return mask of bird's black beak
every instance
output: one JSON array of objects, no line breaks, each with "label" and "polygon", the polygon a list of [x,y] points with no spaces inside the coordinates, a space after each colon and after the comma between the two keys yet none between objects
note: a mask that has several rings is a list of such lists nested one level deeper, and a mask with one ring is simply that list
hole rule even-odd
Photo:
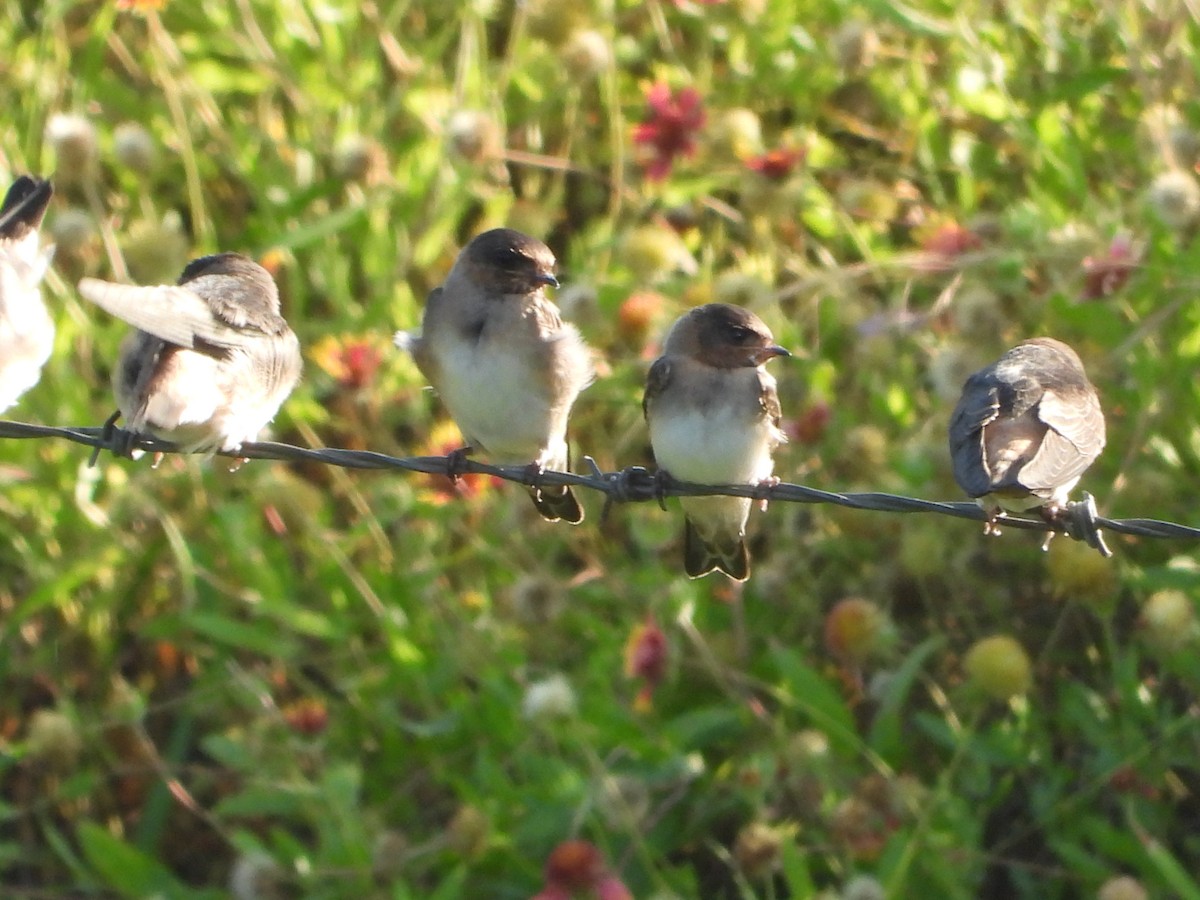
[{"label": "bird's black beak", "polygon": [[783,347],[778,345],[769,345],[757,351],[756,356],[756,362],[760,365],[775,357],[790,357],[793,355],[790,351]]},{"label": "bird's black beak", "polygon": [[547,273],[537,275],[536,280],[539,284],[550,286],[555,288],[559,288],[559,281],[553,274]]}]

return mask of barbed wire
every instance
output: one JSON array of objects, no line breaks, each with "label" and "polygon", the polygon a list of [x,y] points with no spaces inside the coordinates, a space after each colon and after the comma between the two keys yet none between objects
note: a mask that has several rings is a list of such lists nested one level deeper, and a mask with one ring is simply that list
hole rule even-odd
[{"label": "barbed wire", "polygon": [[[606,496],[605,515],[615,503],[663,501],[669,497],[726,496],[768,501],[834,505],[861,510],[892,513],[932,513],[987,523],[987,513],[974,502],[933,501],[882,492],[834,492],[791,483],[705,485],[679,481],[663,473],[636,466],[613,472],[602,471],[591,457],[583,457],[591,473],[585,474],[537,469],[528,465],[494,465],[456,454],[445,456],[394,457],[380,452],[334,448],[305,448],[278,442],[245,442],[237,452],[218,451],[214,455],[232,458],[317,463],[351,469],[408,471],[451,477],[477,473],[532,487],[572,486],[596,491]],[[1097,515],[1094,499],[1084,492],[1083,500],[1071,503],[1061,515],[1049,518],[1005,517],[1001,524],[1014,529],[1064,534],[1093,546],[1106,556],[1111,555],[1100,533],[1101,529],[1132,536],[1200,541],[1200,528],[1154,519],[1110,519]],[[59,439],[124,456],[131,450],[168,454],[190,452],[168,441],[105,427],[59,427],[0,420],[0,439]]]}]

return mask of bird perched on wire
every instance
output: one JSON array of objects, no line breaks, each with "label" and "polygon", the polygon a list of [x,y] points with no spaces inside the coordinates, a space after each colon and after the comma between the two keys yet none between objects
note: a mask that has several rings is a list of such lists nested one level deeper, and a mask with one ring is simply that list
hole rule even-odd
[{"label": "bird perched on wire", "polygon": [[[547,286],[557,287],[554,255],[543,242],[513,229],[499,228],[479,234],[461,251],[443,285],[431,292],[425,307],[421,332],[396,332],[395,345],[409,352],[459,427],[468,446],[456,452],[460,456],[478,448],[500,464],[529,464],[539,469],[566,470],[570,462],[566,434],[569,414],[578,394],[594,380],[593,356],[575,326],[562,320],[559,310],[544,292]],[[569,487],[534,486],[530,489],[535,507],[546,520],[582,523],[585,513]]]},{"label": "bird perched on wire", "polygon": [[[679,318],[667,334],[662,355],[649,370],[642,403],[657,466],[677,479],[704,484],[757,484],[773,481],[773,450],[787,439],[779,427],[781,415],[775,380],[763,366],[773,358],[792,355],[776,343],[769,329],[756,315],[740,307],[713,302],[696,308]],[[718,570],[737,581],[745,581],[750,575],[750,559],[745,543],[745,528],[752,500],[733,497],[681,497],[685,514],[684,559],[686,573],[694,579]]]},{"label": "bird perched on wire", "polygon": [[84,278],[77,288],[83,297],[137,329],[125,338],[112,379],[118,407],[130,432],[150,434],[174,442],[191,451],[237,451],[244,442],[253,441],[275,415],[299,379],[302,363],[298,339],[281,315],[278,289],[270,274],[256,262],[239,253],[222,253],[195,259],[185,267],[176,285],[131,286]]},{"label": "bird perched on wire", "polygon": [[19,176],[9,189],[0,208],[0,412],[11,407],[22,394],[38,382],[41,370],[52,351],[55,329],[41,296],[40,283],[48,270],[53,254],[53,246],[40,248],[39,229],[54,190],[49,181],[28,176]]},{"label": "bird perched on wire", "polygon": [[1051,518],[1066,506],[1069,494],[1105,445],[1105,422],[1096,390],[1087,378],[1080,357],[1067,344],[1054,339],[1042,337],[1025,341],[968,378],[949,425],[949,444],[956,482],[989,513],[985,533],[999,533],[996,523],[1007,511],[1020,512],[1038,508]]}]

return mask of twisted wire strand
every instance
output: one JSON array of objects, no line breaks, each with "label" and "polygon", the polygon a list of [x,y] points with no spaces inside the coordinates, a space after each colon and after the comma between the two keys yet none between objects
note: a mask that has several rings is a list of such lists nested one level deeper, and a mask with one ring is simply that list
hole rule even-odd
[{"label": "twisted wire strand", "polygon": [[[984,522],[989,516],[974,502],[933,501],[881,492],[833,492],[791,483],[752,485],[706,485],[683,482],[638,466],[614,472],[603,472],[589,456],[584,458],[591,472],[584,474],[546,470],[539,472],[530,466],[499,466],[460,456],[395,457],[380,452],[331,448],[305,448],[278,442],[244,443],[238,451],[214,454],[231,458],[320,463],[351,469],[391,469],[441,475],[482,474],[529,486],[567,486],[587,488],[604,494],[608,504],[659,501],[667,497],[728,496],[772,501],[836,505],[849,508],[888,513],[931,513]],[[1002,526],[1024,530],[1061,533],[1086,542],[1110,556],[1098,530],[1141,537],[1200,541],[1200,528],[1149,518],[1111,519],[1096,515],[1094,501],[1086,493],[1067,516],[1054,520],[1006,515]],[[59,439],[101,450],[139,449],[152,453],[187,453],[175,444],[145,435],[135,435],[98,427],[59,427],[0,420],[0,439]]]}]

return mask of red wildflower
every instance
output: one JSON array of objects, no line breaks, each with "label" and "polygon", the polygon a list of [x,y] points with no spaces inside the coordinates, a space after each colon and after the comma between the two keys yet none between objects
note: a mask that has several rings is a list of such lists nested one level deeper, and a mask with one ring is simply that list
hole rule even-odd
[{"label": "red wildflower", "polygon": [[942,272],[953,268],[956,264],[956,258],[979,249],[984,245],[981,239],[973,230],[952,221],[935,224],[924,230],[920,242],[921,256],[914,266],[919,270],[929,272]]},{"label": "red wildflower", "polygon": [[825,434],[832,416],[832,411],[828,404],[821,401],[816,401],[803,410],[797,418],[786,423],[785,429],[788,436],[802,444],[810,445],[819,442]]},{"label": "red wildflower", "polygon": [[633,896],[625,885],[614,875],[604,875],[595,885],[595,895],[598,900],[633,900]]},{"label": "red wildflower", "polygon": [[646,165],[646,175],[653,180],[661,180],[668,176],[676,156],[691,156],[695,149],[695,134],[703,127],[706,118],[698,92],[692,88],[685,88],[675,96],[668,85],[660,82],[652,86],[647,93],[648,119],[636,127],[633,137],[635,143],[649,145],[653,152]]},{"label": "red wildflower", "polygon": [[1113,238],[1105,253],[1097,257],[1088,256],[1083,260],[1084,284],[1081,294],[1082,299],[1089,300],[1099,299],[1109,296],[1118,290],[1128,281],[1140,259],[1141,248],[1135,245],[1128,233],[1120,233]]},{"label": "red wildflower", "polygon": [[667,301],[663,295],[653,291],[640,290],[632,293],[624,300],[618,310],[617,321],[617,329],[622,338],[634,344],[642,344],[648,333],[660,317]]},{"label": "red wildflower", "polygon": [[[432,490],[424,494],[424,498],[436,505],[442,505],[460,499],[470,499],[481,495],[494,486],[503,484],[502,480],[493,477],[474,474],[463,474],[455,481],[444,475],[434,475],[429,476]],[[452,422],[446,421],[434,426],[430,432],[423,452],[427,455],[444,456],[464,446],[464,442],[457,428]]]},{"label": "red wildflower", "polygon": [[634,708],[643,713],[651,708],[653,691],[664,677],[667,663],[667,644],[665,635],[653,619],[649,617],[644,622],[633,629],[625,645],[625,669],[627,676],[642,682],[634,702]]},{"label": "red wildflower", "polygon": [[342,388],[352,390],[364,390],[372,385],[384,355],[377,340],[370,336],[331,336],[323,339],[309,352],[319,367],[335,378]]},{"label": "red wildflower", "polygon": [[328,711],[323,701],[317,698],[302,698],[291,703],[283,709],[284,720],[293,731],[303,736],[310,737],[318,735],[326,729],[329,719]]},{"label": "red wildflower", "polygon": [[547,861],[544,874],[545,882],[542,889],[532,900],[568,900],[578,892],[587,892],[586,896],[593,897],[597,900],[632,900],[632,895],[618,877],[609,872],[600,852],[591,842],[576,839],[562,842],[552,852]]},{"label": "red wildflower", "polygon": [[640,678],[655,683],[660,682],[665,674],[666,658],[666,636],[652,618],[648,618],[645,622],[634,628],[627,642],[625,650],[625,665],[627,676],[634,678]]},{"label": "red wildflower", "polygon": [[552,851],[546,863],[544,875],[547,886],[557,886],[572,892],[592,887],[605,873],[606,867],[600,851],[591,842],[575,839],[562,842]]},{"label": "red wildflower", "polygon": [[982,242],[978,236],[969,229],[954,222],[948,222],[938,227],[929,234],[922,243],[922,250],[930,254],[948,257],[956,256],[978,248],[982,246]]},{"label": "red wildflower", "polygon": [[804,149],[777,148],[760,155],[748,158],[745,163],[748,168],[771,180],[779,181],[784,179],[791,174],[792,170],[805,159],[806,153]]}]

